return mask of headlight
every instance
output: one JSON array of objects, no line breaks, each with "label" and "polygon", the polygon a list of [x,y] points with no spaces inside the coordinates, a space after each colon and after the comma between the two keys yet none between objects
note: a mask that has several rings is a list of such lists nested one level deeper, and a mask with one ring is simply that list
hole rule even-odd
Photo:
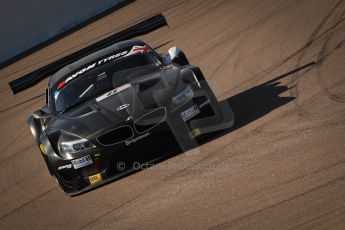
[{"label": "headlight", "polygon": [[65,153],[74,153],[76,152],[85,150],[95,148],[96,146],[91,143],[87,140],[83,138],[84,139],[74,140],[76,141],[61,142],[60,146],[62,151]]},{"label": "headlight", "polygon": [[172,98],[172,102],[173,106],[177,106],[176,107],[180,106],[184,104],[193,98],[193,89],[188,85],[182,92]]}]

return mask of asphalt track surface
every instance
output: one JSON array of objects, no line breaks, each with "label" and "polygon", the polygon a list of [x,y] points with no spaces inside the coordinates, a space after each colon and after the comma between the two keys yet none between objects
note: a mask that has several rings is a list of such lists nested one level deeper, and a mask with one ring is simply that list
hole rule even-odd
[{"label": "asphalt track surface", "polygon": [[[0,162],[0,229],[233,229],[345,229],[345,10],[345,0],[211,0],[171,1],[139,0],[0,71],[0,117],[1,121]],[[159,12],[165,15],[170,26],[141,37],[145,41],[162,52],[175,45],[183,49],[192,63],[201,67],[211,87],[220,101],[227,100],[235,110],[236,124],[234,128],[205,143],[196,149],[173,157],[159,164],[80,196],[70,198],[63,193],[49,174],[26,124],[26,118],[44,103],[43,93],[47,80],[13,97],[7,82],[115,32],[132,23]]]}]

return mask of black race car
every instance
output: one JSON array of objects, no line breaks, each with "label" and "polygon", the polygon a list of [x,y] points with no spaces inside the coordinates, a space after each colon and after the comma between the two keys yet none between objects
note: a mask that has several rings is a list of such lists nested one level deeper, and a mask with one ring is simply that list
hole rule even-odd
[{"label": "black race car", "polygon": [[46,92],[46,104],[42,109],[35,112],[29,117],[28,122],[32,133],[35,138],[49,170],[51,174],[55,176],[60,186],[66,193],[73,195],[86,191],[99,185],[137,170],[139,165],[158,161],[164,158],[169,151],[164,151],[176,147],[184,151],[192,148],[197,147],[199,138],[206,134],[231,127],[234,121],[233,112],[227,103],[219,103],[212,92],[199,68],[189,64],[185,54],[176,47],[170,48],[168,54],[159,55],[144,42],[137,40],[126,40],[102,49],[66,66],[51,77]]}]

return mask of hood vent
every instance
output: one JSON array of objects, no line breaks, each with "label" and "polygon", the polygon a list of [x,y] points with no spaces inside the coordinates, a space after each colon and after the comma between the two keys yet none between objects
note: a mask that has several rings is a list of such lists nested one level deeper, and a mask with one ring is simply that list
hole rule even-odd
[{"label": "hood vent", "polygon": [[89,106],[84,106],[74,109],[71,110],[65,113],[64,114],[65,117],[72,118],[72,119],[75,118],[79,118],[83,116],[90,115],[88,114],[92,113],[96,111],[94,110]]},{"label": "hood vent", "polygon": [[166,114],[166,109],[165,107],[161,107],[146,114],[140,118],[135,121],[134,126],[136,132],[140,134],[148,131],[156,126],[165,120]]}]

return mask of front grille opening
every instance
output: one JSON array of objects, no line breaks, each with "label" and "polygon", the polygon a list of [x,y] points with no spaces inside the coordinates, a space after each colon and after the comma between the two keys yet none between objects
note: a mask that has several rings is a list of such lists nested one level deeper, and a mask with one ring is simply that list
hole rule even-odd
[{"label": "front grille opening", "polygon": [[207,97],[201,96],[202,97],[197,97],[193,99],[194,103],[198,105],[200,112],[197,116],[194,117],[195,120],[200,119],[207,117],[214,116],[215,114],[212,108],[210,100],[209,103],[206,103],[208,99]]},{"label": "front grille opening", "polygon": [[157,109],[146,114],[140,118],[136,120],[134,125],[136,132],[141,133],[146,132],[153,128],[159,124],[165,119],[166,115],[166,108],[164,107]]},{"label": "front grille opening", "polygon": [[[115,166],[119,162],[123,162],[127,169],[132,169],[134,165],[137,169],[140,164],[144,164],[153,160],[154,159],[164,159],[175,155],[181,153],[180,147],[173,133],[168,131],[169,126],[165,123],[162,123],[162,126],[167,126],[163,129],[167,131],[157,132],[153,132],[150,134],[150,138],[145,138],[143,139],[135,145],[130,145],[115,154],[111,154],[111,164]],[[124,171],[117,170],[117,167],[110,167],[110,173],[116,174],[121,173]],[[153,146],[152,144],[152,140],[157,140]],[[142,169],[146,168],[145,165]]]},{"label": "front grille opening", "polygon": [[107,133],[102,135],[97,138],[98,142],[103,145],[112,145],[120,143],[125,141],[133,137],[134,135],[132,128],[129,126],[123,126],[118,128],[117,128],[108,132]]}]

